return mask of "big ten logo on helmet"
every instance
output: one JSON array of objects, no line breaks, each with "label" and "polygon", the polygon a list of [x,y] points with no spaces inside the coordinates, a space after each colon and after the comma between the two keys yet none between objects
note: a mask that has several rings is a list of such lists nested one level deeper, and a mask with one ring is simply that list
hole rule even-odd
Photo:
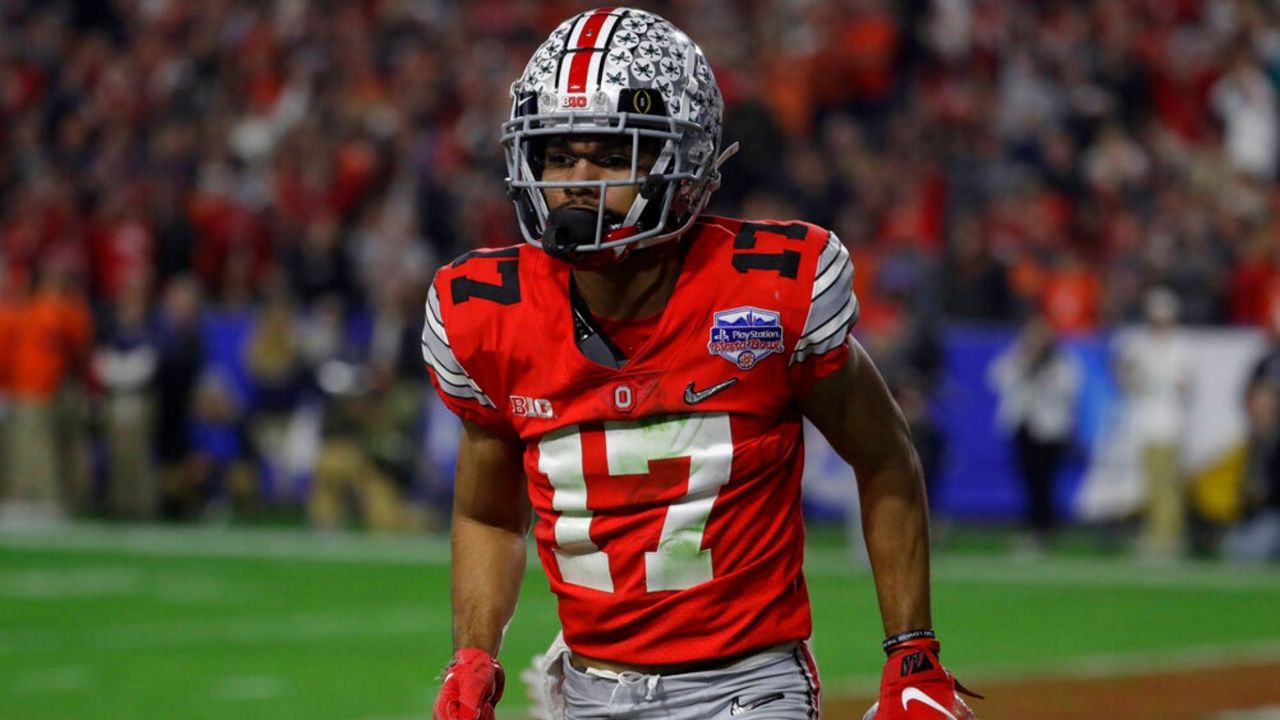
[{"label": "big ten logo on helmet", "polygon": [[511,407],[511,414],[515,416],[541,418],[554,418],[554,412],[551,401],[546,399],[514,395],[509,396]]},{"label": "big ten logo on helmet", "polygon": [[561,109],[586,109],[589,105],[589,99],[587,95],[583,94],[566,94],[561,97],[560,102]]}]

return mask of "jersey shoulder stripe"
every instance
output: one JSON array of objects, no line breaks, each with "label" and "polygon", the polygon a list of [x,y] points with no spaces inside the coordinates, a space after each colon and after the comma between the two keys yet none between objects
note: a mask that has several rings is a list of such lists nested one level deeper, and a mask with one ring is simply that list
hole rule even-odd
[{"label": "jersey shoulder stripe", "polygon": [[833,232],[829,232],[819,258],[812,288],[808,315],[790,360],[792,364],[802,362],[810,356],[823,354],[844,343],[846,336],[859,317],[859,303],[853,291],[854,268],[849,254],[843,243]]},{"label": "jersey shoulder stripe", "polygon": [[486,407],[495,408],[495,404],[463,367],[455,355],[451,346],[440,309],[440,304],[435,282],[429,289],[425,310],[425,320],[421,340],[423,358],[436,374],[441,391],[455,398],[473,400]]}]

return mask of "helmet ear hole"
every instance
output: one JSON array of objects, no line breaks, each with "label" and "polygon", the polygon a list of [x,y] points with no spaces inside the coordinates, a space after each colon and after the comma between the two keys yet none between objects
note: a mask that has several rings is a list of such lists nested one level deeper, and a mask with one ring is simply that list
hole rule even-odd
[{"label": "helmet ear hole", "polygon": [[[641,212],[636,224],[641,228],[646,229],[657,228],[662,218],[662,211],[665,203],[661,202],[648,202]],[[657,198],[670,187],[670,183],[664,181],[655,183],[654,198],[646,198],[650,200]]]}]

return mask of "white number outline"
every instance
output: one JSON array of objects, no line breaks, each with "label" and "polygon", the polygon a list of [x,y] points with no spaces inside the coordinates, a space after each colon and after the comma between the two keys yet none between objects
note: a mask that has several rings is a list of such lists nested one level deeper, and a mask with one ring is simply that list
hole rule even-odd
[{"label": "white number outline", "polygon": [[[668,506],[656,550],[644,552],[646,588],[650,592],[683,590],[713,579],[712,550],[701,548],[713,505],[732,474],[733,445],[728,414],[712,413],[658,419],[604,423],[604,440],[609,475],[641,475],[651,473],[651,461],[688,458],[690,463],[687,491]],[[553,489],[552,506],[558,513],[554,522],[554,553],[563,581],[605,592],[615,591],[608,556],[590,538],[590,526],[595,513],[589,509],[580,428],[572,426],[545,435],[539,443],[539,471],[547,477]]]}]

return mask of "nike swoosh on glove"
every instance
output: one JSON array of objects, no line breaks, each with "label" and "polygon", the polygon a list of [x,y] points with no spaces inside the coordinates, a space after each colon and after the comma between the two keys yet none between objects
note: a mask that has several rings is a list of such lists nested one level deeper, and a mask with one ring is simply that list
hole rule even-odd
[{"label": "nike swoosh on glove", "polygon": [[882,673],[880,699],[866,714],[862,720],[976,720],[974,713],[959,695],[958,691],[974,697],[981,697],[961,687],[939,661],[940,644],[935,639],[918,639],[904,642],[892,648]]},{"label": "nike swoosh on glove", "polygon": [[494,707],[502,696],[504,687],[504,672],[500,664],[485,651],[473,648],[466,648],[456,652],[446,669],[442,687],[433,709],[433,720],[495,720]]}]

